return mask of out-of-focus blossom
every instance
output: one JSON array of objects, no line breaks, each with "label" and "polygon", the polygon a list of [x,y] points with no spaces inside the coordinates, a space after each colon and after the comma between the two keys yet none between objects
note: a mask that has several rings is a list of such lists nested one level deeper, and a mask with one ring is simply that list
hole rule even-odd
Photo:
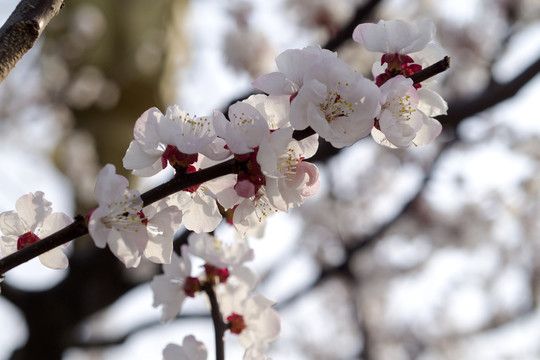
[{"label": "out-of-focus blossom", "polygon": [[167,345],[163,352],[163,360],[207,360],[207,350],[203,342],[197,341],[193,335],[190,335],[185,337],[181,346],[172,343]]},{"label": "out-of-focus blossom", "polygon": [[[9,211],[0,213],[0,229],[2,234],[0,246],[3,257],[7,256],[50,235],[72,223],[74,221],[67,215],[60,212],[52,213],[52,203],[46,200],[42,191],[35,192],[24,195],[18,199],[15,206],[16,211]],[[62,249],[68,245],[66,243],[64,246],[55,248],[38,256],[42,264],[48,267],[56,269],[64,269],[68,267],[68,260]]]},{"label": "out-of-focus blossom", "polygon": [[164,274],[156,275],[150,284],[154,294],[153,306],[156,307],[162,304],[162,312],[161,321],[166,322],[172,319],[180,313],[183,302],[187,296],[194,296],[192,285],[197,282],[191,276],[191,263],[188,252],[188,248],[185,244],[181,249],[181,258],[173,252],[170,264],[164,264],[163,267]]}]

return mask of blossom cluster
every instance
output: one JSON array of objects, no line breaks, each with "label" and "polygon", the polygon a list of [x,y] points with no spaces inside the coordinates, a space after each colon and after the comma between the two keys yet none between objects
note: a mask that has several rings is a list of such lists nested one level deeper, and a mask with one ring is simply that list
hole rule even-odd
[{"label": "blossom cluster", "polygon": [[[245,238],[262,236],[266,218],[278,211],[286,212],[300,205],[319,190],[319,173],[316,165],[308,161],[318,150],[319,136],[337,148],[348,146],[369,135],[383,146],[401,148],[431,143],[443,129],[435,117],[446,113],[447,104],[433,89],[434,79],[416,84],[410,77],[441,54],[441,48],[434,42],[435,28],[430,20],[422,20],[410,23],[400,20],[358,25],[352,37],[368,51],[381,53],[380,61],[373,65],[373,81],[362,76],[331,51],[315,46],[285,51],[276,58],[277,71],[257,77],[252,86],[265,93],[251,96],[230,106],[226,114],[216,110],[208,116],[194,116],[174,105],[167,108],[165,114],[155,107],[145,111],[135,123],[134,136],[123,159],[123,166],[139,177],[153,176],[170,166],[175,169],[175,180],[231,160],[235,169],[228,174],[182,189],[148,205],[137,190],[129,189],[128,179],[117,174],[113,165],[106,165],[99,174],[95,188],[95,197],[98,204],[84,219],[96,247],[107,247],[128,267],[138,266],[142,258],[164,265],[164,274],[156,276],[152,284],[155,305],[163,305],[162,321],[169,321],[179,313],[184,299],[215,287],[224,321],[230,331],[239,335],[239,341],[246,349],[246,358],[262,358],[262,353],[279,332],[279,321],[270,301],[260,295],[253,295],[257,277],[242,264],[254,256]],[[54,213],[42,192],[25,195],[17,201],[16,210],[0,213],[1,255],[6,256],[68,225],[72,221],[66,214]],[[187,337],[182,347],[170,344],[164,352],[165,358],[172,358],[183,352],[195,353],[191,358],[206,358],[206,349],[192,337]],[[234,227],[238,235],[235,243],[228,248],[208,234],[224,220]],[[59,248],[40,255],[43,265],[55,268],[67,268],[67,258]],[[193,232],[180,257],[173,250],[173,237],[181,224]],[[190,254],[205,259],[204,273],[194,278],[191,274]]]},{"label": "blossom cluster", "polygon": [[[255,359],[279,336],[280,322],[278,314],[272,307],[274,303],[260,294],[253,293],[257,283],[257,277],[244,263],[253,259],[254,255],[246,240],[242,239],[232,244],[227,244],[208,234],[200,234],[192,233],[188,238],[188,245],[181,246],[181,258],[174,253],[170,264],[163,265],[164,274],[155,276],[151,284],[154,295],[154,306],[162,306],[162,322],[168,322],[179,314],[185,299],[196,296],[210,287],[214,288],[222,319],[219,319],[230,332],[237,335],[239,344],[246,349],[244,359]],[[164,351],[164,359],[177,359],[180,351],[189,352],[190,358],[206,359],[206,351],[204,346],[199,346],[194,350],[190,350],[196,339],[186,338],[182,347],[170,343]],[[203,272],[197,276],[192,276],[192,268],[190,256],[195,256],[204,260]]]}]

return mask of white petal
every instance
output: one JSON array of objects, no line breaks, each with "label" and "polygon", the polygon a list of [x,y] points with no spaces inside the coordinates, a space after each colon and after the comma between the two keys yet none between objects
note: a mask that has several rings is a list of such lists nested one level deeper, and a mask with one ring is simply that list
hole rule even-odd
[{"label": "white petal", "polygon": [[139,237],[148,239],[146,234],[139,234],[143,232],[140,232],[134,235],[133,233],[129,234],[129,238],[125,239],[126,233],[122,234],[118,232],[110,231],[107,243],[113,254],[123,262],[126,268],[138,266],[140,259],[141,253],[139,247]]},{"label": "white petal", "polygon": [[45,219],[41,232],[39,233],[39,237],[42,238],[46,237],[62,229],[72,223],[74,221],[68,215],[60,212],[52,214]]},{"label": "white petal", "polygon": [[5,257],[14,253],[18,250],[17,249],[18,236],[1,236],[0,246],[1,256]]},{"label": "white petal", "polygon": [[10,235],[18,237],[31,229],[26,228],[22,220],[19,216],[15,211],[8,211],[0,214],[0,229],[5,236]]},{"label": "white petal", "polygon": [[420,88],[418,91],[420,101],[417,108],[429,117],[433,117],[447,114],[448,106],[446,102],[439,94],[432,90],[423,88]]},{"label": "white petal", "polygon": [[206,195],[199,189],[194,196],[191,204],[188,210],[184,214],[184,225],[187,229],[197,232],[195,233],[211,232],[221,223],[222,217],[220,213],[215,199],[210,196]]},{"label": "white petal", "polygon": [[430,143],[440,134],[442,130],[442,126],[440,122],[433,118],[428,117],[424,117],[424,124],[422,128],[418,131],[416,136],[412,142],[416,145],[422,145]]},{"label": "white petal", "polygon": [[141,146],[146,152],[151,152],[156,149],[157,149],[160,143],[160,139],[158,135],[158,124],[163,115],[157,108],[153,107],[143,113],[136,122],[134,129],[134,138]]},{"label": "white petal", "polygon": [[141,146],[137,141],[133,140],[130,144],[123,159],[123,167],[129,170],[134,170],[133,173],[138,176],[151,176],[156,174],[164,168],[162,168],[161,157],[164,151],[158,151],[154,154],[149,154],[143,150]]},{"label": "white petal", "polygon": [[156,275],[150,283],[154,296],[153,306],[156,307],[163,304],[162,311],[161,321],[166,322],[174,318],[180,312],[183,301],[186,297],[185,293],[179,284],[172,284],[168,277],[164,275]]},{"label": "white petal", "polygon": [[173,237],[181,222],[182,214],[180,210],[175,206],[171,206],[162,210],[150,219],[147,225],[149,232],[148,242],[144,251],[144,255],[151,261],[155,263],[169,263],[171,260],[171,256],[173,248]]},{"label": "white petal", "polygon": [[43,265],[53,269],[66,269],[69,263],[67,256],[63,253],[62,249],[58,247],[38,256],[40,261]]},{"label": "white petal", "polygon": [[19,198],[16,203],[16,209],[21,219],[28,228],[29,231],[34,232],[37,226],[41,226],[45,218],[52,213],[51,203],[44,198],[44,193],[38,190],[35,194],[29,193]]},{"label": "white petal", "polygon": [[292,95],[298,91],[298,86],[290,80],[286,78],[284,74],[280,72],[272,72],[274,73],[265,74],[258,77],[252,84],[255,88],[260,90],[270,95],[283,95],[287,94]]},{"label": "white petal", "polygon": [[115,167],[111,164],[107,164],[100,172],[97,179],[95,188],[94,193],[96,200],[100,205],[105,204],[110,204],[115,201],[116,197],[121,193],[126,190],[129,185],[129,181],[125,177],[116,174]]}]

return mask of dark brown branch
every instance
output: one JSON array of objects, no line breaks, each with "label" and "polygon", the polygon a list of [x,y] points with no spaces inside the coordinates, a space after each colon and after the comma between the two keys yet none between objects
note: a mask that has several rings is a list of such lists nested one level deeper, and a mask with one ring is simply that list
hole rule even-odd
[{"label": "dark brown branch", "polygon": [[410,77],[413,81],[414,85],[422,82],[449,69],[450,65],[450,59],[447,55],[443,59],[433,64],[428,67],[423,69],[416,73],[411,75]]},{"label": "dark brown branch", "polygon": [[234,174],[237,170],[235,159],[231,159],[208,168],[200,170],[196,172],[186,174],[175,178],[152,189],[141,195],[141,197],[145,206],[150,204],[174,193],[197,185],[209,180],[217,178],[229,174]]},{"label": "dark brown branch", "polygon": [[501,83],[494,81],[491,82],[489,87],[486,87],[483,92],[476,96],[471,97],[467,100],[458,100],[449,103],[448,115],[436,117],[442,123],[444,131],[453,130],[466,118],[474,115],[490,108],[512,97],[531,80],[540,73],[540,56],[538,59],[512,80],[506,83]]},{"label": "dark brown branch", "polygon": [[380,3],[380,0],[370,0],[363,5],[364,6],[358,8],[348,24],[343,27],[331,40],[326,43],[323,47],[330,50],[335,51],[345,42],[352,39],[352,35],[354,30],[359,24],[369,20],[374,11],[375,7]]},{"label": "dark brown branch", "polygon": [[214,325],[215,336],[216,356],[216,360],[224,360],[224,334],[227,329],[227,325],[224,323],[220,309],[216,294],[212,285],[207,283],[203,288],[208,297],[211,307],[211,315]]},{"label": "dark brown branch", "polygon": [[6,22],[0,29],[0,83],[4,80],[17,63],[22,57],[26,53],[32,48],[43,31],[53,17],[57,15],[59,11],[63,6],[63,0],[22,0],[17,6]]}]

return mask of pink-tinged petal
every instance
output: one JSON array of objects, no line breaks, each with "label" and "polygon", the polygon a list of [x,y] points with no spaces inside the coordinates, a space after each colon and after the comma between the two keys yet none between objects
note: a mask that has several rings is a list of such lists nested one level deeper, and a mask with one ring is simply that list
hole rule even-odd
[{"label": "pink-tinged petal", "polygon": [[40,234],[39,232],[39,237],[43,239],[44,238],[64,228],[73,222],[73,219],[66,214],[59,212],[52,214],[46,218],[44,222]]},{"label": "pink-tinged petal", "polygon": [[299,165],[297,173],[301,174],[303,173],[308,175],[309,179],[306,183],[303,191],[301,192],[302,196],[306,197],[315,195],[318,191],[320,187],[319,175],[319,171],[316,165],[309,162],[303,162]]},{"label": "pink-tinged petal", "polygon": [[318,149],[319,143],[319,134],[315,134],[299,142],[297,142],[299,148],[298,153],[303,159],[307,159],[313,156],[314,156]]},{"label": "pink-tinged petal", "polygon": [[20,218],[27,227],[30,232],[35,232],[36,227],[41,226],[45,218],[50,215],[52,211],[51,207],[52,203],[48,201],[44,198],[44,193],[38,190],[35,194],[29,193],[19,198],[16,203],[16,210]]},{"label": "pink-tinged petal", "polygon": [[422,145],[431,143],[442,131],[442,126],[440,122],[435,119],[426,116],[424,119],[424,123],[421,129],[417,132],[416,136],[413,141],[413,144],[418,145]]},{"label": "pink-tinged petal", "polygon": [[39,256],[39,260],[43,265],[53,269],[65,269],[68,267],[69,263],[67,256],[64,253],[61,248],[55,248]]},{"label": "pink-tinged petal", "polygon": [[0,214],[0,230],[5,236],[11,235],[17,237],[26,232],[31,230],[26,227],[22,220],[19,216],[15,211],[8,211]]},{"label": "pink-tinged petal", "polygon": [[162,117],[163,119],[163,115],[157,108],[153,107],[143,113],[136,122],[134,129],[134,138],[141,146],[146,152],[151,153],[158,148],[160,143],[160,139],[158,133],[158,124]]},{"label": "pink-tinged petal", "polygon": [[298,90],[298,85],[286,78],[284,74],[280,72],[274,72],[272,73],[266,74],[259,76],[256,80],[252,82],[253,87],[262,91],[270,95],[291,95],[295,94]]},{"label": "pink-tinged petal", "polygon": [[164,151],[160,151],[153,155],[144,152],[141,146],[137,141],[133,140],[130,144],[123,159],[123,167],[129,170],[133,170],[133,174],[139,176],[151,176],[156,174],[164,168],[162,168],[161,157]]},{"label": "pink-tinged petal", "polygon": [[239,180],[234,187],[234,188],[238,196],[245,198],[249,198],[255,196],[255,186],[251,181],[247,180]]},{"label": "pink-tinged petal", "polygon": [[97,179],[95,188],[94,193],[96,200],[100,205],[105,204],[110,204],[115,201],[119,193],[122,193],[129,185],[129,181],[124,177],[120,175],[116,174],[115,166],[111,164],[107,164],[100,172]]}]

